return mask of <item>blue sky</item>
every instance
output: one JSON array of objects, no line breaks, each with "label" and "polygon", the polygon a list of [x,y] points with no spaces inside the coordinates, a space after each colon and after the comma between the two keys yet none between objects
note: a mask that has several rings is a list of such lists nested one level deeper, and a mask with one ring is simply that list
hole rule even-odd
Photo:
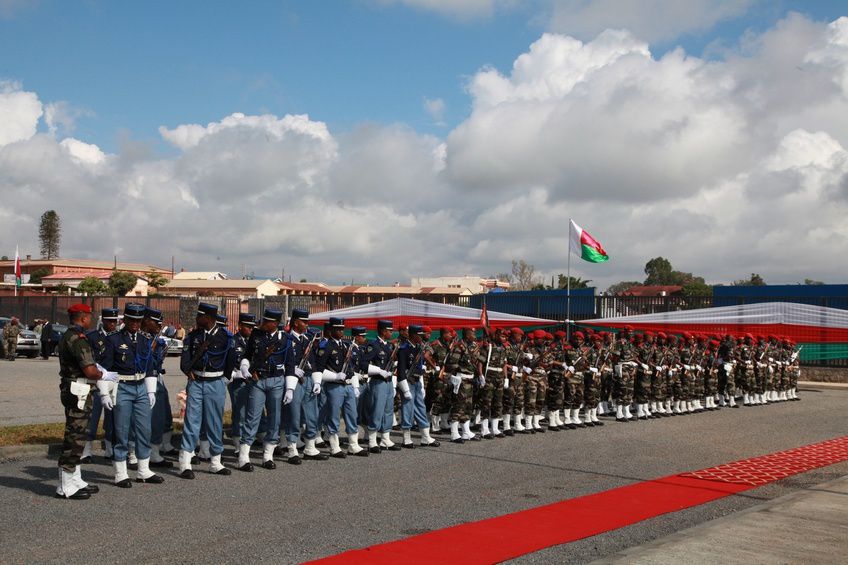
[{"label": "blue sky", "polygon": [[[19,5],[0,21],[0,79],[18,81],[47,101],[64,100],[87,113],[77,120],[75,135],[113,152],[125,138],[150,141],[164,151],[156,128],[187,123],[208,123],[236,111],[247,113],[305,113],[328,124],[332,132],[343,132],[362,122],[405,123],[420,132],[443,136],[470,113],[470,100],[464,89],[467,79],[486,64],[508,72],[514,59],[546,29],[541,2],[527,2],[497,10],[490,16],[460,20],[425,10],[367,0],[314,2],[133,2],[40,0],[30,5]],[[701,55],[707,45],[734,45],[745,30],[762,31],[791,10],[800,10],[815,19],[831,20],[839,15],[840,1],[782,1],[757,3],[741,17],[720,22],[710,31],[691,33],[651,46],[656,55],[680,44],[689,54]],[[423,106],[426,98],[445,101],[444,125],[436,125]]]}]

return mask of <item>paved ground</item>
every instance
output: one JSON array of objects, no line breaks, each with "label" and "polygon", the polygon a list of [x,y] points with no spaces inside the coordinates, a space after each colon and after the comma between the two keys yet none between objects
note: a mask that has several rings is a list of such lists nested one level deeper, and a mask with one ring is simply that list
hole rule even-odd
[{"label": "paved ground", "polygon": [[[22,424],[60,422],[64,421],[62,406],[59,402],[58,377],[59,365],[57,356],[44,361],[40,357],[35,359],[19,358],[13,362],[0,360],[0,426],[8,426]],[[185,387],[186,379],[179,370],[179,357],[174,356],[166,359],[165,365],[166,371],[165,380],[171,394],[172,409],[177,413],[176,393]]]},{"label": "paved ground", "polygon": [[[848,476],[841,479],[788,495],[645,544],[597,561],[593,565],[626,565],[630,564],[675,565],[684,562],[694,565],[715,563],[718,559],[725,564],[773,563],[777,564],[790,563],[845,564],[848,553]],[[716,548],[720,548],[720,560],[716,555]]]},{"label": "paved ground", "polygon": [[[598,428],[409,451],[323,463],[307,462],[296,468],[280,462],[278,470],[221,477],[200,473],[196,481],[185,481],[168,472],[164,485],[136,485],[128,491],[111,486],[111,468],[102,461],[85,468],[86,476],[103,490],[90,501],[61,501],[52,499],[57,472],[54,460],[31,459],[0,465],[0,555],[4,562],[61,560],[66,563],[98,561],[240,562],[249,561],[297,562],[456,524],[511,512],[639,481],[755,456],[845,435],[848,431],[848,390],[807,391],[802,402],[718,412],[639,423],[611,424]],[[551,548],[515,560],[522,563],[589,562],[780,496],[848,475],[848,462],[796,476],[758,489],[566,545]]]}]

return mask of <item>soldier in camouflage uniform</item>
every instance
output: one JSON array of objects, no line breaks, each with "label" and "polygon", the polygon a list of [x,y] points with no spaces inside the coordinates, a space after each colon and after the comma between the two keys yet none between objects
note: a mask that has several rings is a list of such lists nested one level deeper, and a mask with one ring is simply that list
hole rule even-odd
[{"label": "soldier in camouflage uniform", "polygon": [[478,376],[480,371],[478,358],[479,348],[475,340],[475,330],[471,327],[466,327],[462,329],[463,338],[451,349],[447,358],[445,375],[449,375],[449,383],[452,393],[452,400],[450,409],[451,431],[451,442],[456,443],[463,443],[468,440],[479,441],[480,437],[475,435],[470,428],[470,418],[473,412],[473,399],[474,379]]},{"label": "soldier in camouflage uniform", "polygon": [[607,355],[603,347],[603,337],[597,334],[592,334],[591,339],[591,348],[587,354],[589,366],[588,370],[584,374],[584,403],[585,421],[587,425],[597,426],[601,426],[604,424],[597,418],[600,394],[601,374],[600,366],[604,363]]},{"label": "soldier in camouflage uniform", "polygon": [[688,414],[694,411],[694,405],[692,401],[692,386],[695,376],[693,365],[697,358],[695,338],[692,334],[684,333],[679,352],[680,360],[679,387],[675,395],[676,400],[679,400],[679,404],[675,404],[679,414]]},{"label": "soldier in camouflage uniform", "polygon": [[650,367],[651,371],[651,412],[656,416],[664,417],[669,415],[666,406],[668,399],[668,390],[667,386],[668,378],[668,354],[669,348],[667,344],[667,335],[662,332],[658,332],[656,340],[655,366]]},{"label": "soldier in camouflage uniform", "polygon": [[565,349],[565,361],[566,365],[564,378],[565,392],[565,408],[566,414],[564,420],[566,427],[573,429],[586,426],[579,417],[580,408],[584,399],[584,385],[585,377],[584,373],[589,372],[590,363],[588,357],[590,352],[584,342],[584,334],[576,330],[572,335],[572,342]]},{"label": "soldier in camouflage uniform", "polygon": [[716,340],[710,340],[707,345],[707,349],[702,361],[702,365],[704,373],[704,383],[705,409],[710,410],[716,410],[719,408],[715,403],[715,397],[717,389],[718,379],[718,368],[720,361],[720,357],[718,351],[720,346],[720,342]]},{"label": "soldier in camouflage uniform", "polygon": [[735,381],[734,377],[735,349],[735,340],[729,335],[725,335],[719,348],[719,352],[720,362],[718,376],[718,388],[720,396],[719,405],[739,408],[735,401]]},{"label": "soldier in camouflage uniform", "polygon": [[652,333],[649,332],[643,335],[638,334],[634,336],[633,342],[636,354],[636,359],[637,363],[634,387],[634,399],[637,409],[637,419],[642,420],[646,420],[652,416],[649,410],[648,406],[651,396],[651,369],[654,365],[655,346],[653,341],[654,337]]},{"label": "soldier in camouflage uniform", "polygon": [[568,347],[566,340],[566,332],[558,331],[554,334],[555,340],[551,345],[549,352],[551,363],[548,373],[548,388],[546,397],[548,413],[548,430],[557,431],[566,427],[565,422],[560,419],[560,411],[564,409],[565,393],[565,371],[564,367],[565,357],[564,347]]},{"label": "soldier in camouflage uniform", "polygon": [[5,346],[6,358],[10,361],[15,361],[16,359],[17,338],[20,333],[20,327],[17,318],[11,318],[11,320],[7,323],[3,329],[3,335]]},{"label": "soldier in camouflage uniform", "polygon": [[616,421],[625,422],[633,418],[630,410],[630,406],[633,400],[633,392],[636,364],[636,351],[630,340],[630,335],[633,327],[625,326],[620,332],[612,347],[612,354],[614,366],[613,395],[616,405]]},{"label": "soldier in camouflage uniform", "polygon": [[[541,425],[542,411],[545,405],[545,396],[547,388],[547,373],[549,361],[549,354],[546,342],[546,332],[537,329],[533,334],[534,339],[525,356],[527,360],[525,371],[527,378],[524,389],[524,425],[532,433],[545,433]],[[530,369],[529,374],[526,369]]]},{"label": "soldier in camouflage uniform", "polygon": [[788,339],[784,340],[784,347],[786,348],[788,355],[786,370],[788,371],[787,386],[787,400],[800,401],[797,395],[797,386],[800,375],[800,350],[795,350],[795,343]]},{"label": "soldier in camouflage uniform", "polygon": [[504,385],[509,375],[507,365],[507,351],[503,343],[501,329],[494,329],[490,339],[484,341],[477,356],[482,368],[478,402],[478,406],[481,416],[482,439],[502,438],[506,436],[500,431],[500,420],[502,416]]},{"label": "soldier in camouflage uniform", "polygon": [[[515,327],[510,330],[509,340],[504,344],[506,357],[508,365],[508,379],[505,383],[503,404],[504,422],[504,435],[513,436],[516,431],[520,433],[526,432],[522,420],[524,372],[520,369],[524,361],[524,332],[519,328]],[[513,417],[516,423],[513,429]]]},{"label": "soldier in camouflage uniform", "polygon": [[613,403],[613,375],[614,369],[611,356],[613,341],[613,336],[610,332],[604,331],[599,333],[603,340],[603,346],[606,361],[600,368],[601,387],[600,392],[600,401],[598,409],[598,414],[604,414],[614,410]]},{"label": "soldier in camouflage uniform", "polygon": [[742,392],[743,405],[747,406],[751,406],[751,397],[754,393],[754,372],[755,356],[753,338],[752,334],[746,334],[742,344],[737,347],[737,365],[736,382]]},{"label": "soldier in camouflage uniform", "polygon": [[87,484],[81,477],[80,466],[80,458],[82,454],[92,407],[91,384],[97,384],[103,375],[96,367],[93,354],[84,332],[91,326],[91,308],[83,304],[74,304],[68,309],[69,319],[69,328],[62,337],[57,348],[60,365],[60,398],[64,408],[66,421],[62,449],[58,462],[59,470],[59,485],[56,491],[56,498],[73,499],[86,499],[99,490],[96,486]]},{"label": "soldier in camouflage uniform", "polygon": [[696,338],[692,363],[692,369],[693,378],[691,382],[691,392],[693,408],[698,412],[702,411],[704,408],[701,401],[704,396],[704,381],[705,377],[704,366],[704,358],[706,355],[706,336],[699,334]]},{"label": "soldier in camouflage uniform", "polygon": [[430,367],[430,377],[426,397],[427,407],[431,417],[431,426],[433,433],[441,433],[448,428],[450,403],[452,393],[446,382],[448,376],[445,369],[449,351],[454,340],[453,332],[450,328],[442,327],[438,339],[430,343],[428,366]]},{"label": "soldier in camouflage uniform", "polygon": [[666,402],[666,412],[670,417],[679,414],[679,402],[675,397],[676,392],[680,389],[680,383],[679,378],[681,370],[679,352],[678,337],[670,333],[667,337],[668,347],[666,351],[666,359],[663,366],[666,368],[666,390],[668,399]]}]

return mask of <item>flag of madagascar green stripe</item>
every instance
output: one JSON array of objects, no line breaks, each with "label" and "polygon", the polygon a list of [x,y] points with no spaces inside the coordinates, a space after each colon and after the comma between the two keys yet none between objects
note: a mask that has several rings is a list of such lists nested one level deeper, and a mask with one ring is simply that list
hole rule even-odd
[{"label": "flag of madagascar green stripe", "polygon": [[572,220],[570,220],[570,232],[571,250],[583,259],[590,262],[597,263],[605,262],[609,260],[609,256],[598,241],[594,239],[591,235],[578,225]]}]

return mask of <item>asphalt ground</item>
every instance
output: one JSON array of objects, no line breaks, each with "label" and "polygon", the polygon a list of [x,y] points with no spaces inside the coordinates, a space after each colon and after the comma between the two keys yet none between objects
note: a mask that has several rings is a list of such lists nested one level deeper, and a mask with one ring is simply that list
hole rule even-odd
[{"label": "asphalt ground", "polygon": [[[294,563],[462,523],[521,510],[640,481],[766,454],[848,434],[845,390],[803,391],[803,401],[625,424],[609,422],[604,427],[534,435],[391,453],[323,462],[305,462],[296,468],[279,461],[277,470],[235,471],[228,478],[199,472],[196,481],[184,481],[168,470],[163,485],[136,484],[128,491],[112,486],[112,467],[101,458],[83,468],[85,478],[102,489],[88,501],[68,501],[52,499],[57,479],[56,462],[42,457],[0,464],[0,559],[4,562],[200,562],[268,561]],[[785,494],[848,475],[848,461],[792,477],[761,488],[515,559],[520,563],[588,562]],[[228,448],[224,464],[234,464]]]}]

